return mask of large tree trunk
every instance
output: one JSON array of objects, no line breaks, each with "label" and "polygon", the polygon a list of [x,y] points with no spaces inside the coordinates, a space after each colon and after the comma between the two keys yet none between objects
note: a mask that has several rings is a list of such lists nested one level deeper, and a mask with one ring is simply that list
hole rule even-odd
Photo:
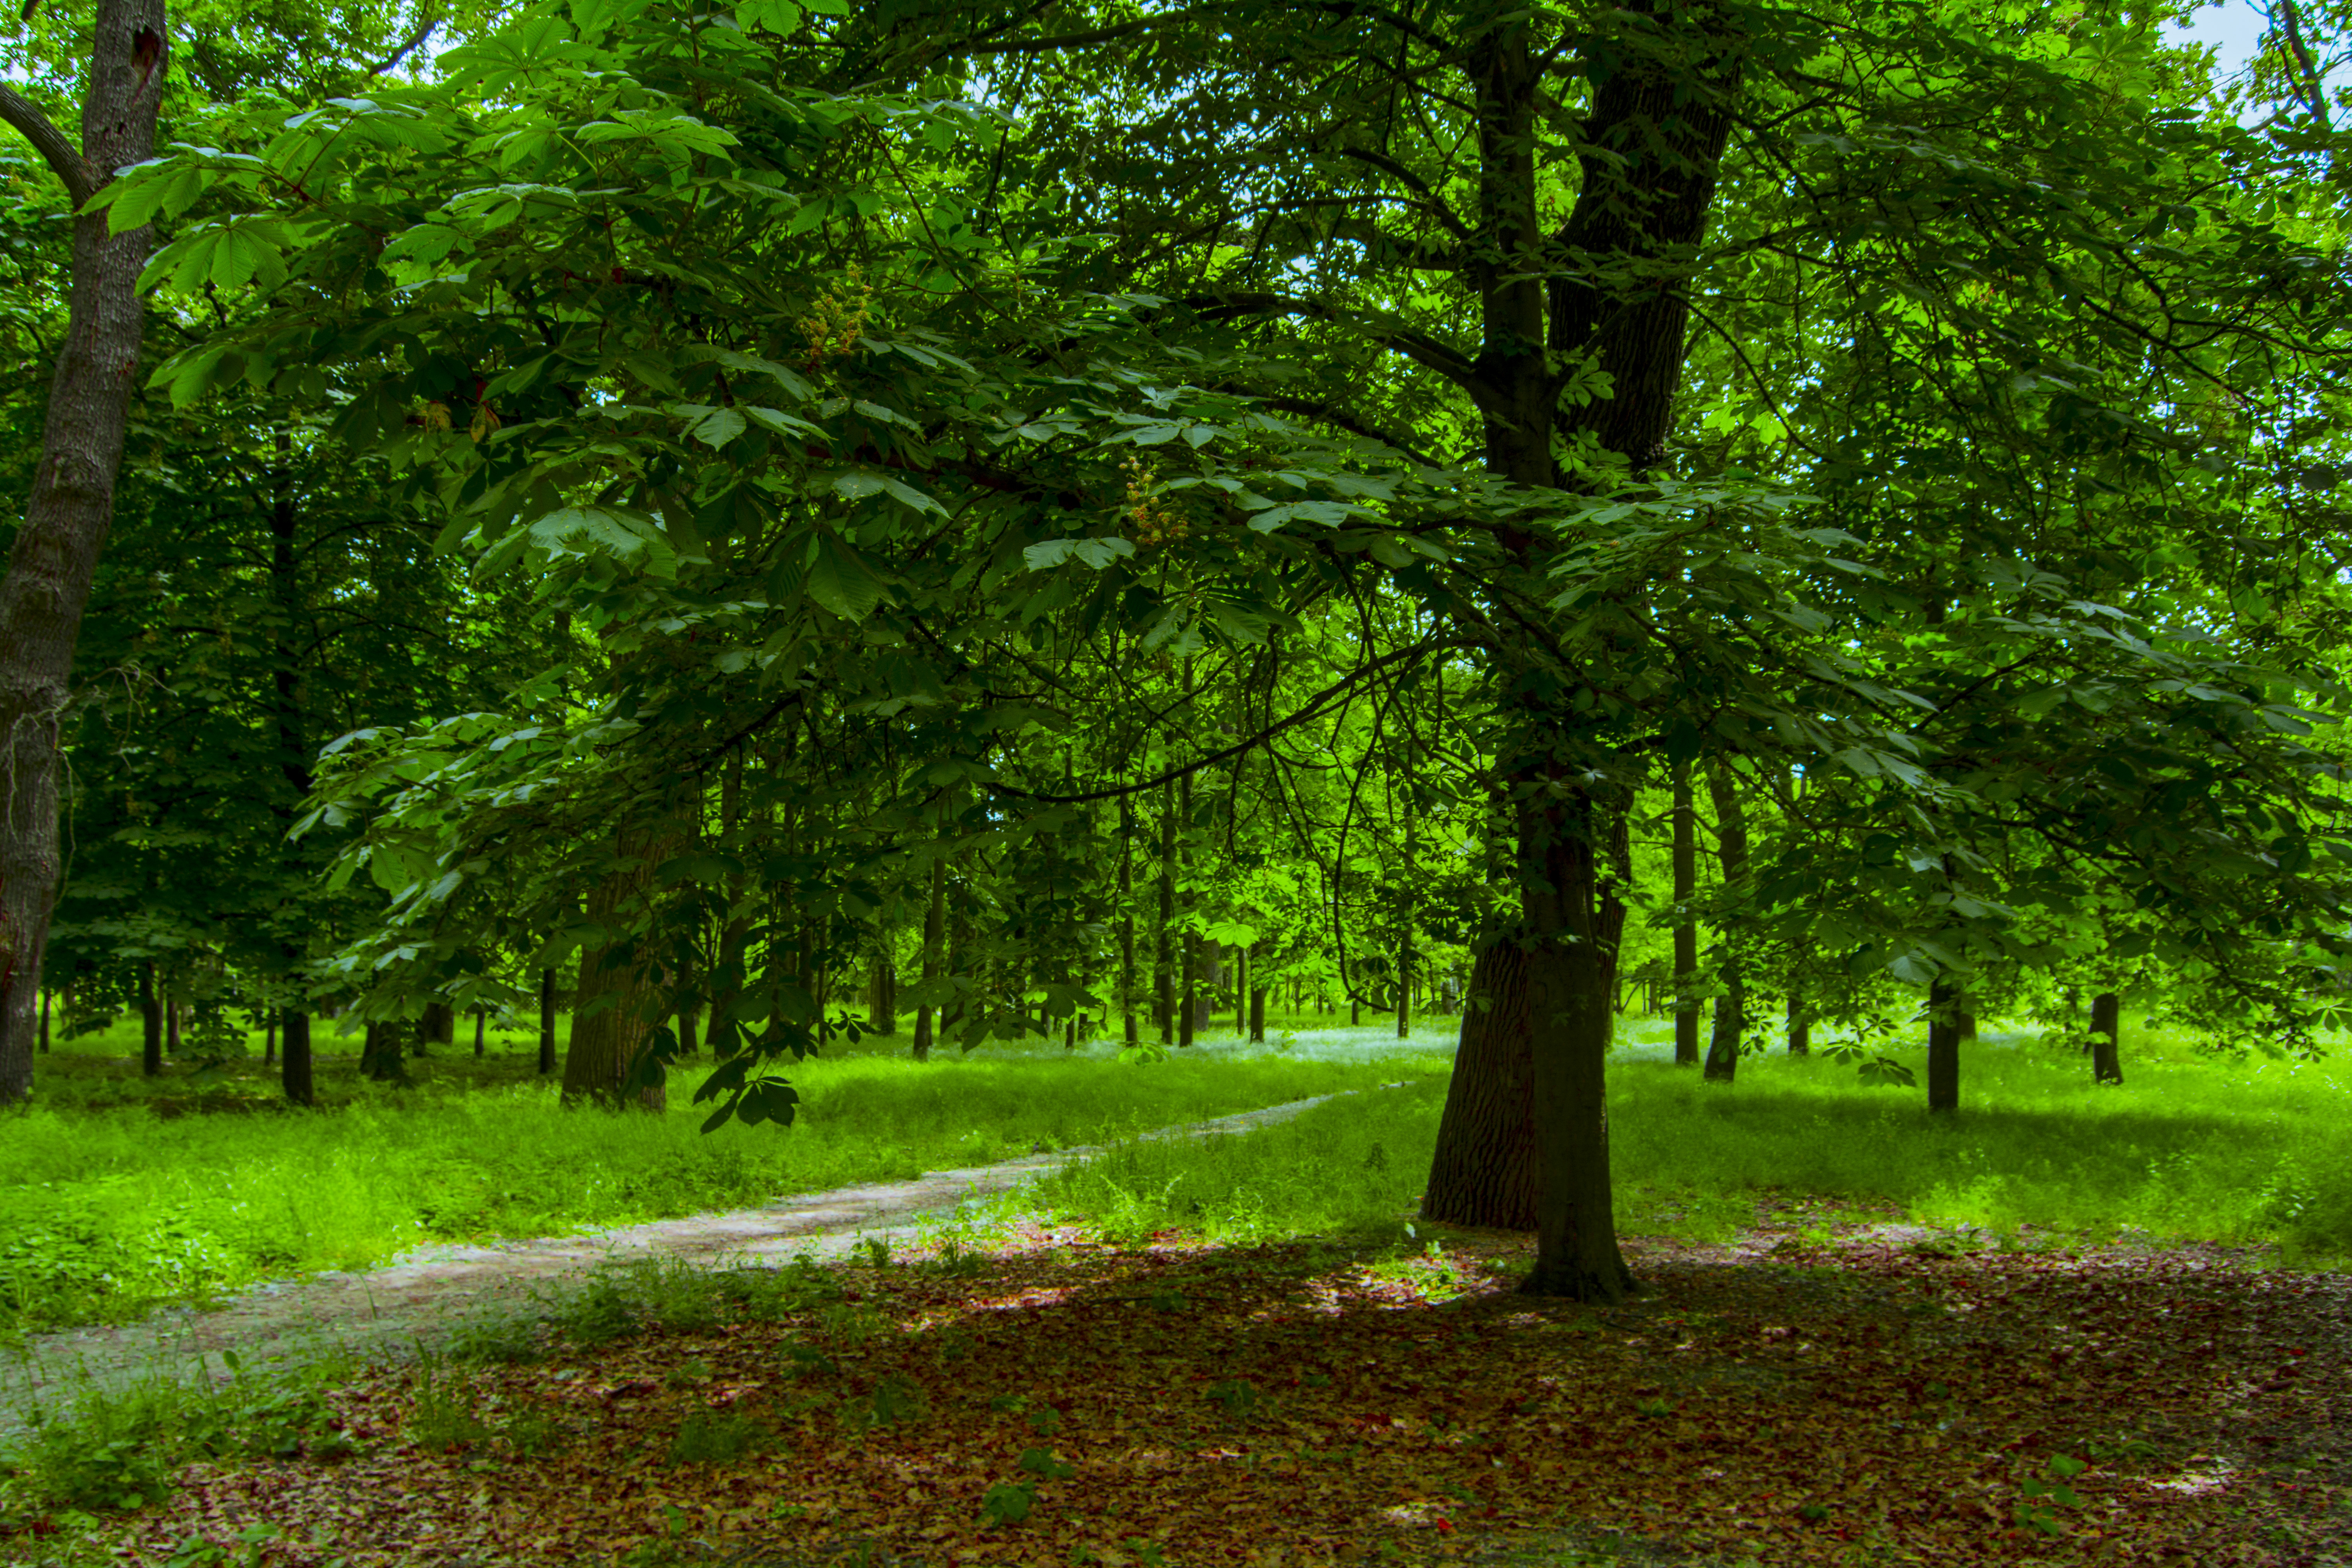
[{"label": "large tree trunk", "polygon": [[2123,1080],[2119,1060],[2120,995],[2112,992],[2103,992],[2093,997],[2091,1020],[2094,1074],[2095,1082],[2120,1084]]},{"label": "large tree trunk", "polygon": [[[1613,1302],[1638,1288],[1615,1239],[1604,1068],[1612,1037],[1611,1004],[1624,911],[1614,877],[1604,871],[1600,806],[1587,794],[1570,792],[1563,801],[1545,798],[1558,781],[1544,779],[1544,795],[1533,795],[1519,807],[1518,842],[1522,909],[1532,942],[1528,956],[1528,1019],[1534,1112],[1541,1173],[1537,1257],[1523,1292]],[[1628,860],[1621,815],[1617,816],[1611,860]]]},{"label": "large tree trunk", "polygon": [[[79,631],[110,521],[131,401],[138,387],[143,318],[136,286],[151,238],[146,227],[110,236],[105,212],[75,219],[66,331],[52,372],[40,453],[0,589],[0,1107],[21,1101],[31,1093],[42,959],[63,862],[60,829],[61,732]],[[82,109],[80,149],[14,87],[0,83],[0,117],[24,135],[58,174],[78,210],[111,180],[115,170],[150,156],[164,70],[165,14],[162,0],[99,0],[91,31],[92,57]]]},{"label": "large tree trunk", "polygon": [[[1465,279],[1480,294],[1482,344],[1467,387],[1481,410],[1487,468],[1497,478],[1540,489],[1560,485],[1554,452],[1587,436],[1643,474],[1664,462],[1691,306],[1675,276],[1701,247],[1738,75],[1723,10],[1631,0],[1624,50],[1600,79],[1582,127],[1581,183],[1567,221],[1547,245],[1538,216],[1535,152],[1544,77],[1528,13],[1498,5],[1475,7],[1465,28],[1481,164],[1476,238]],[[1583,720],[1572,702],[1580,672],[1554,667],[1531,670],[1525,689],[1563,693],[1528,700],[1513,749],[1529,761],[1516,770],[1521,909],[1528,940],[1529,1038],[1542,1183],[1537,1263],[1524,1288],[1536,1292],[1613,1300],[1633,1286],[1614,1240],[1604,1079],[1622,903],[1595,862],[1595,801],[1545,760],[1569,749]],[[1534,535],[1507,541],[1533,585],[1547,580],[1550,547]],[[1607,373],[1612,394],[1571,403],[1562,396],[1569,376],[1588,367]],[[1492,650],[1507,675],[1535,650],[1506,646]],[[1587,55],[1618,52],[1610,41],[1593,41]]]},{"label": "large tree trunk", "polygon": [[[666,1089],[661,1083],[630,1087],[650,1042],[660,1005],[659,968],[625,934],[583,957],[572,1026],[563,1064],[562,1100],[567,1106],[585,1102],[614,1108],[635,1105],[656,1112],[667,1106]],[[624,932],[654,892],[654,868],[675,848],[676,839],[658,830],[629,829],[621,833],[616,848],[623,864],[604,876],[588,897],[588,921],[610,933]]]},{"label": "large tree trunk", "polygon": [[1420,1215],[1425,1220],[1473,1226],[1529,1231],[1537,1228],[1541,1179],[1534,1120],[1532,1043],[1528,1027],[1528,953],[1507,939],[1480,950],[1464,1005],[1457,1052]]},{"label": "large tree trunk", "polygon": [[[1716,1003],[1712,1035],[1705,1068],[1705,1078],[1710,1081],[1734,1081],[1744,1031],[1745,978],[1728,925],[1717,927],[1723,957],[1719,970],[1724,987]],[[1738,888],[1745,875],[1748,851],[1748,836],[1735,779],[1719,756],[1707,769],[1711,801],[1716,813],[1720,865],[1727,889]]]}]

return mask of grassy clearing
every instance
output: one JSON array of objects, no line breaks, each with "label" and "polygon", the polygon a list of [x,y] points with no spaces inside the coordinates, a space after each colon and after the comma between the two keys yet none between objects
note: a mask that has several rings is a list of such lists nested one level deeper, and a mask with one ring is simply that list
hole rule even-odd
[{"label": "grassy clearing", "polygon": [[[2316,1063],[2220,1059],[2197,1051],[2189,1039],[2143,1028],[2126,1030],[2125,1086],[2095,1087],[2083,1058],[2045,1049],[2029,1036],[1992,1034],[1965,1055],[1961,1114],[1930,1119],[1920,1089],[1863,1087],[1853,1067],[1771,1054],[1745,1059],[1736,1086],[1711,1086],[1659,1057],[1667,1025],[1629,1023],[1611,1077],[1612,1150],[1622,1224],[1627,1231],[1724,1240],[1753,1219],[1753,1199],[1769,1191],[1896,1205],[1919,1223],[2011,1234],[2022,1226],[2105,1238],[2130,1230],[2164,1237],[2277,1244],[2288,1258],[2315,1262],[2352,1256],[2352,1062],[2342,1054]],[[1126,1239],[1179,1228],[1244,1245],[1303,1235],[1383,1233],[1392,1238],[1419,1201],[1446,1088],[1443,1073],[1406,1088],[1339,1100],[1275,1127],[1209,1143],[1134,1143],[1049,1180],[1034,1199]],[[1888,1053],[1924,1076],[1924,1050]]]},{"label": "grassy clearing", "polygon": [[[1118,1064],[1109,1047],[992,1047],[964,1058],[915,1065],[896,1040],[800,1063],[790,1075],[805,1100],[792,1129],[730,1127],[705,1137],[690,1096],[699,1072],[676,1075],[668,1116],[566,1113],[523,1058],[436,1054],[415,1087],[390,1089],[361,1080],[347,1057],[329,1056],[320,1072],[328,1109],[313,1115],[276,1109],[255,1063],[140,1082],[135,1065],[87,1053],[50,1058],[40,1101],[8,1119],[0,1147],[0,1328],[25,1330],[118,1315],[287,1273],[375,1264],[422,1242],[548,1234],[663,1217],[1023,1154],[1371,1084],[1398,1075],[1397,1044],[1368,1029],[1309,1037],[1283,1051],[1211,1044],[1152,1065]],[[1442,1041],[1429,1035],[1407,1048],[1425,1068],[1441,1062]]]}]

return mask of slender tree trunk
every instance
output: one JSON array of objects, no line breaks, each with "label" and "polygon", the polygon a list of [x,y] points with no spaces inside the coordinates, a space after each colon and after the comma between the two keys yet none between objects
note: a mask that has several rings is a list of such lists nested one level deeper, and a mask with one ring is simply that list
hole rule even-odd
[{"label": "slender tree trunk", "polygon": [[[1186,1049],[1194,1045],[1198,1027],[1197,1006],[1202,959],[1201,938],[1189,925],[1179,934],[1181,946],[1181,1005],[1178,1046]],[[1179,820],[1188,833],[1192,818],[1192,774],[1186,773],[1178,782]],[[1192,869],[1189,845],[1182,850],[1184,872]],[[1189,694],[1192,688],[1192,674],[1189,661],[1185,667],[1185,689]],[[1188,893],[1182,897],[1185,915],[1191,915],[1192,896]]]},{"label": "slender tree trunk", "polygon": [[1700,1060],[1697,1004],[1693,998],[1697,973],[1697,927],[1693,910],[1696,896],[1696,820],[1688,763],[1672,763],[1671,859],[1675,917],[1672,931],[1675,998],[1675,1059],[1677,1065],[1696,1065]]},{"label": "slender tree trunk", "polygon": [[922,980],[926,983],[926,1000],[919,1005],[911,1053],[916,1061],[928,1061],[933,1044],[936,1005],[929,999],[929,990],[945,973],[943,942],[945,925],[945,859],[935,858],[931,866],[923,929]]},{"label": "slender tree trunk", "polygon": [[[1704,1076],[1709,1081],[1731,1082],[1735,1078],[1744,1032],[1746,988],[1733,929],[1727,925],[1718,928],[1718,939],[1723,955],[1719,970],[1724,988],[1716,1002],[1712,1033]],[[1710,795],[1717,819],[1720,865],[1727,890],[1738,888],[1745,878],[1748,850],[1748,837],[1736,781],[1723,757],[1717,756],[1707,770]]]},{"label": "slender tree trunk", "polygon": [[1136,1001],[1138,979],[1136,934],[1133,904],[1133,813],[1124,796],[1119,803],[1122,827],[1118,868],[1118,895],[1121,912],[1119,931],[1119,989],[1122,1016],[1121,1041],[1126,1047],[1135,1047],[1140,1041]]},{"label": "slender tree trunk", "polygon": [[40,989],[39,1039],[39,1053],[45,1056],[51,1053],[51,1023],[50,1019],[51,992],[45,987]]},{"label": "slender tree trunk", "polygon": [[1534,1117],[1532,1040],[1528,1023],[1528,954],[1517,943],[1503,940],[1479,951],[1464,1003],[1456,1058],[1437,1136],[1435,1152],[1420,1213],[1424,1221],[1532,1232],[1538,1223],[1541,1174]]},{"label": "slender tree trunk", "polygon": [[278,1025],[278,1011],[275,1007],[264,1010],[265,1049],[263,1066],[268,1067],[275,1064],[277,1057]]},{"label": "slender tree trunk", "polygon": [[1156,1021],[1162,1046],[1174,1044],[1176,1026],[1174,955],[1175,888],[1177,874],[1177,851],[1176,786],[1172,782],[1162,786],[1157,931],[1155,942],[1155,981]]},{"label": "slender tree trunk", "polygon": [[1793,989],[1787,997],[1787,1037],[1789,1053],[1793,1056],[1808,1056],[1810,1052],[1810,1020],[1801,994]]},{"label": "slender tree trunk", "polygon": [[1927,1079],[1929,1110],[1936,1112],[1956,1111],[1959,1102],[1959,1046],[1964,1031],[1963,998],[1957,987],[1940,979],[1930,986]]},{"label": "slender tree trunk", "polygon": [[1260,973],[1263,969],[1264,953],[1257,953],[1253,956],[1252,970],[1253,984],[1249,993],[1249,1019],[1248,1038],[1251,1043],[1264,1043],[1265,1036],[1267,988],[1263,982]]},{"label": "slender tree trunk", "polygon": [[486,1053],[487,1007],[478,1006],[474,1010],[476,1028],[474,1032],[473,1053],[478,1059],[482,1058]]},{"label": "slender tree trunk", "polygon": [[[148,253],[148,228],[111,236],[102,210],[74,219],[66,325],[48,388],[42,445],[0,589],[0,1108],[31,1094],[43,956],[64,859],[60,826],[62,731],[79,631],[109,529],[131,399],[139,388],[143,316],[136,285]],[[0,117],[43,154],[78,212],[124,167],[150,156],[166,66],[167,32],[163,0],[98,0],[79,145],[12,85],[0,83]]]},{"label": "slender tree trunk", "polygon": [[558,975],[553,966],[541,969],[539,999],[539,1026],[537,1071],[540,1076],[552,1076],[557,1067]]},{"label": "slender tree trunk", "polygon": [[155,985],[155,962],[151,959],[141,963],[139,999],[142,1022],[142,1068],[143,1076],[153,1077],[162,1074],[164,1054],[163,1007]]},{"label": "slender tree trunk", "polygon": [[282,1092],[289,1102],[307,1107],[315,1104],[313,1083],[313,1060],[310,1014],[299,1007],[289,1006],[280,1009],[280,1078]]},{"label": "slender tree trunk", "polygon": [[2091,1017],[2095,1082],[2121,1084],[2123,1080],[2119,1059],[2120,995],[2113,992],[2102,992],[2093,997]]}]

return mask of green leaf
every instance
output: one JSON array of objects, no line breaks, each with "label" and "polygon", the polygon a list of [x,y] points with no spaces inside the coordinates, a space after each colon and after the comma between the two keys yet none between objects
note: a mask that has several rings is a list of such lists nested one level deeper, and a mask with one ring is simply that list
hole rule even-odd
[{"label": "green leaf", "polygon": [[809,597],[834,613],[854,622],[863,621],[887,597],[887,584],[853,547],[830,532],[818,535],[816,558],[810,564],[804,586]]},{"label": "green leaf", "polygon": [[692,418],[686,435],[716,449],[722,448],[746,430],[747,423],[744,414],[731,407],[698,408],[694,405],[680,405],[675,412]]}]

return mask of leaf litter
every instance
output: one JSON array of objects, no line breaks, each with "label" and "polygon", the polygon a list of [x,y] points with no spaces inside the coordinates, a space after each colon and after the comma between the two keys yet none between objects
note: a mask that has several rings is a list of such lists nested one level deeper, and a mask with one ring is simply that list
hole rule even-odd
[{"label": "leaf litter", "polygon": [[329,1394],[331,1436],[283,1458],[188,1466],[167,1501],[125,1520],[121,1561],[306,1565],[734,1563],[747,1564],[1157,1563],[2339,1563],[2352,1561],[2352,1447],[2343,1436],[2351,1282],[2213,1247],[2021,1245],[1849,1222],[1830,1233],[1817,1206],[1773,1213],[1730,1243],[1629,1239],[1644,1294],[1605,1310],[1517,1296],[1526,1237],[1446,1230],[1423,1252],[1382,1255],[1330,1242],[1217,1248],[1171,1236],[1125,1247],[1074,1228],[1027,1225],[988,1249],[780,1270],[675,1272],[625,1322],[560,1314],[469,1360],[378,1370]]}]

